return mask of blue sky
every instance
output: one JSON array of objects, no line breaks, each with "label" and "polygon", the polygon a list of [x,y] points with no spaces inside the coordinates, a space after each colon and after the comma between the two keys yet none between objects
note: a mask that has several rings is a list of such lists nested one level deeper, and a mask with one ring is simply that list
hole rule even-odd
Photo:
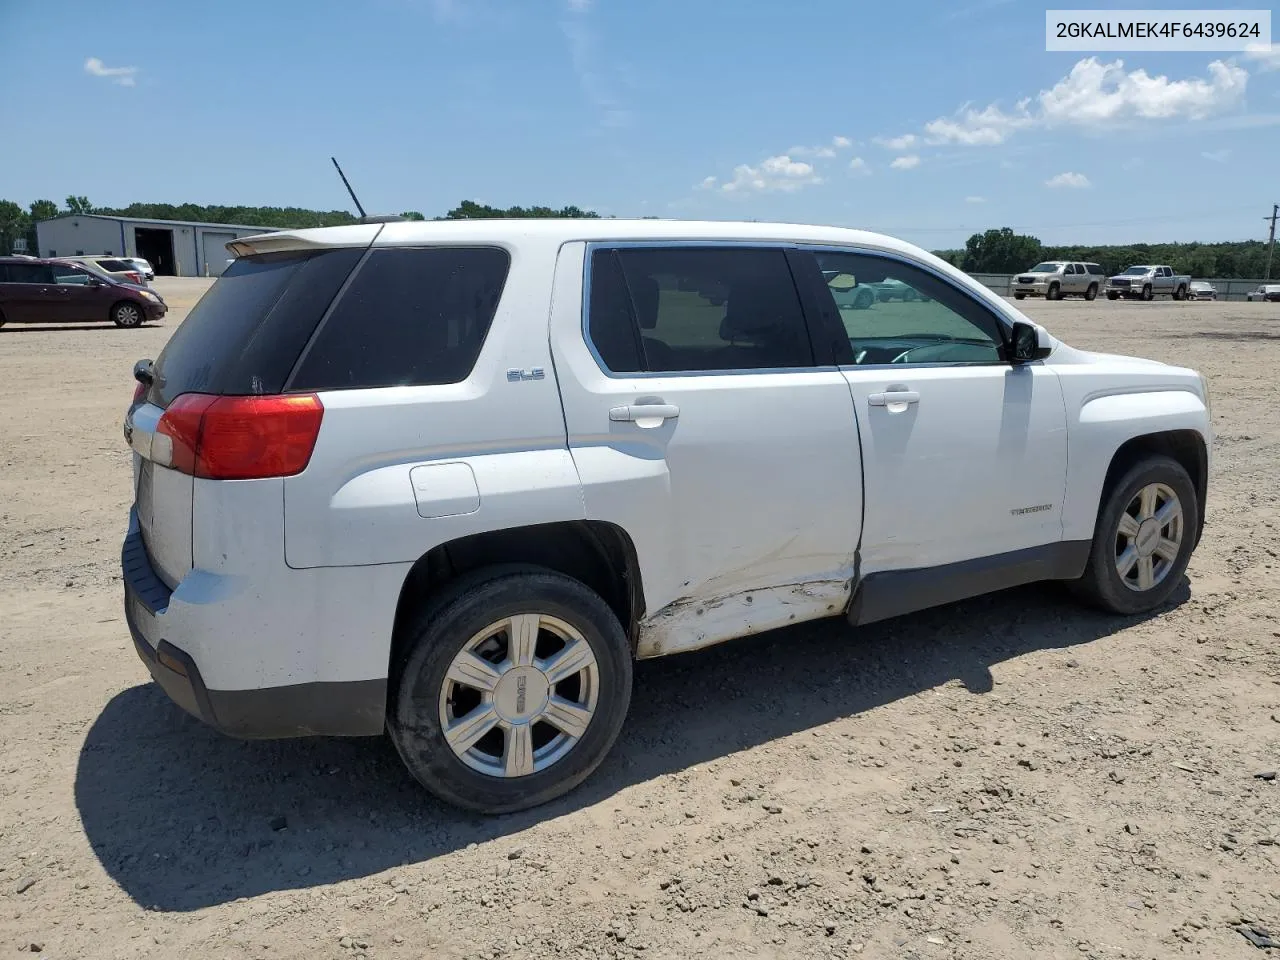
[{"label": "blue sky", "polygon": [[363,0],[236,0],[191,4],[144,0],[47,5],[0,0],[0,34],[9,38],[0,128],[10,134],[0,156],[0,196],[22,202],[78,194],[101,206],[150,201],[346,208],[350,205],[327,159],[336,154],[369,211],[441,213],[465,198],[498,205],[575,203],[608,214],[813,221],[879,229],[932,248],[957,245],[978,228],[1009,225],[1055,243],[1265,238],[1264,216],[1280,195],[1280,53],[1045,53],[1044,5],[1015,0],[797,0]]}]

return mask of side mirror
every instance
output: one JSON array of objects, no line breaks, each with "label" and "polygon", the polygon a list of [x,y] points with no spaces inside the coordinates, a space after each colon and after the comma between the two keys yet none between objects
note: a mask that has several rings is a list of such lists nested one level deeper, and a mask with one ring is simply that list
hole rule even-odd
[{"label": "side mirror", "polygon": [[100,278],[96,277],[90,277],[87,282],[88,286],[93,287],[101,287],[106,285]]},{"label": "side mirror", "polygon": [[1037,325],[1022,321],[1016,321],[1013,326],[1011,339],[1009,361],[1014,364],[1025,364],[1046,358],[1052,352],[1047,331]]}]

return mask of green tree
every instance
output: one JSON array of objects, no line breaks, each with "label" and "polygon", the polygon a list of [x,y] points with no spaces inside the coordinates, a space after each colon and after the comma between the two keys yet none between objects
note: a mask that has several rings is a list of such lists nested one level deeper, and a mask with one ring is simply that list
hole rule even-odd
[{"label": "green tree", "polygon": [[6,255],[13,251],[17,239],[27,237],[30,226],[30,217],[18,204],[8,200],[0,200],[0,254]]},{"label": "green tree", "polygon": [[420,212],[410,210],[412,211],[405,211],[401,214],[405,219],[413,221],[423,221],[427,218]]},{"label": "green tree", "polygon": [[38,222],[44,220],[51,219],[57,216],[59,211],[57,204],[53,201],[45,199],[41,199],[31,203],[29,207],[29,214],[32,220]]},{"label": "green tree", "polygon": [[1015,234],[1010,227],[991,229],[982,234],[974,234],[967,241],[961,264],[961,268],[969,272],[1010,273],[1027,268],[1042,259],[1043,248],[1040,240],[1032,236]]},{"label": "green tree", "polygon": [[66,205],[69,212],[75,215],[86,215],[95,212],[87,197],[81,196],[68,196],[66,199]]}]

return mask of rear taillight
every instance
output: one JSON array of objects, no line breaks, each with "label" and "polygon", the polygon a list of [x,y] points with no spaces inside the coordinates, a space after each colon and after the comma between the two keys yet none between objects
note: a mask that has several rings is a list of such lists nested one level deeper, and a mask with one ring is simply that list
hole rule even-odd
[{"label": "rear taillight", "polygon": [[323,417],[323,405],[315,394],[238,397],[224,397],[201,394],[185,394],[173,399],[158,423],[156,432],[171,439],[172,449],[169,466],[186,474],[209,479],[254,479],[289,476],[304,471],[313,452]]},{"label": "rear taillight", "polygon": [[129,282],[137,285],[141,285],[142,281],[141,275],[135,272],[126,272],[125,275]]}]

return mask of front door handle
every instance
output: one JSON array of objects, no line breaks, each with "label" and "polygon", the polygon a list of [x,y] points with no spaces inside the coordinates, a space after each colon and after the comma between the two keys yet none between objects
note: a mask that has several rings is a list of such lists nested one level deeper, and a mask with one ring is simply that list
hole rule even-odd
[{"label": "front door handle", "polygon": [[867,397],[870,406],[886,406],[898,404],[917,404],[921,398],[919,392],[907,390],[898,390],[871,394]]},{"label": "front door handle", "polygon": [[643,403],[618,406],[609,409],[609,419],[614,422],[663,421],[679,417],[679,407],[673,404],[657,403]]}]

